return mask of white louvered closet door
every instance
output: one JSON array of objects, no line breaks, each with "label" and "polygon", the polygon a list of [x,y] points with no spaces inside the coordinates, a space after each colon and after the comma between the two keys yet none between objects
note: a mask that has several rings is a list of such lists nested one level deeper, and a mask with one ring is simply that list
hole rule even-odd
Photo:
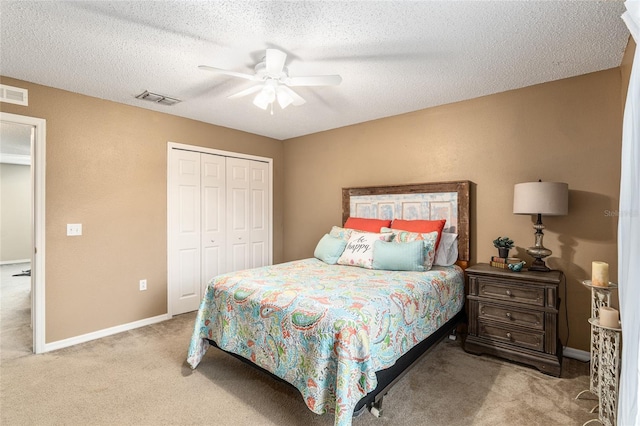
[{"label": "white louvered closet door", "polygon": [[256,161],[252,161],[250,167],[251,195],[250,225],[251,227],[251,245],[250,249],[251,267],[258,267],[265,266],[270,264],[270,243],[269,232],[271,220],[269,194],[269,169],[266,163]]},{"label": "white louvered closet door", "polygon": [[201,175],[201,164],[200,153],[178,150],[173,150],[169,166],[170,179],[169,198],[172,206],[169,210],[169,237],[172,242],[169,254],[169,297],[172,303],[173,314],[177,314],[192,311],[197,308],[201,297]]},{"label": "white louvered closet door", "polygon": [[271,221],[270,206],[269,163],[178,149],[171,149],[169,155],[169,272],[168,281],[171,315],[197,310],[209,280],[218,274],[270,264],[270,231]]},{"label": "white louvered closet door", "polygon": [[262,162],[235,158],[227,158],[227,194],[228,264],[228,269],[232,271],[263,266],[269,264],[269,230],[268,226],[270,222],[268,192],[269,185],[268,178],[268,165]]},{"label": "white louvered closet door", "polygon": [[225,208],[226,186],[225,157],[202,153],[201,158],[201,196],[202,214],[201,218],[202,276],[203,285],[201,293],[202,295],[209,280],[215,276],[228,271],[226,267],[226,215]]}]

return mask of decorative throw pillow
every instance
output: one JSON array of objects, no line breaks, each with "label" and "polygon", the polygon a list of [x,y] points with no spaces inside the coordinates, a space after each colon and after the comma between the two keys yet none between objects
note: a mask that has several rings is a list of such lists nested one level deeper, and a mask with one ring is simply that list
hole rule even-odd
[{"label": "decorative throw pillow", "polygon": [[333,226],[329,234],[333,237],[339,238],[348,241],[349,237],[350,237],[353,230],[336,226]]},{"label": "decorative throw pillow", "polygon": [[422,241],[415,241],[397,244],[393,242],[378,241],[374,241],[373,254],[373,269],[378,269],[394,271],[424,271],[424,245]]},{"label": "decorative throw pillow", "polygon": [[405,243],[415,241],[422,241],[424,253],[424,266],[425,270],[430,270],[434,262],[435,254],[436,248],[435,250],[436,241],[438,237],[438,232],[422,233],[416,233],[404,231],[399,231],[395,236],[393,240],[394,243]]},{"label": "decorative throw pillow", "polygon": [[318,243],[314,252],[314,256],[319,259],[328,264],[335,264],[343,252],[347,243],[347,241],[343,239],[330,236],[329,234],[325,234]]},{"label": "decorative throw pillow", "polygon": [[391,220],[378,219],[370,218],[365,218],[349,217],[345,223],[343,228],[348,228],[357,230],[370,232],[379,233],[382,227],[390,227],[391,223]]},{"label": "decorative throw pillow", "polygon": [[406,220],[394,219],[391,225],[391,228],[405,231],[420,233],[427,233],[435,231],[438,232],[438,236],[435,247],[437,250],[440,240],[440,235],[443,231],[444,227],[446,223],[446,219],[432,220]]},{"label": "decorative throw pillow", "polygon": [[458,234],[442,232],[441,236],[440,243],[436,251],[434,265],[441,266],[451,266],[457,261],[458,255]]},{"label": "decorative throw pillow", "polygon": [[379,240],[388,242],[391,238],[392,234],[388,233],[384,234],[374,233],[368,233],[353,231],[342,254],[337,262],[338,264],[356,266],[371,269],[373,265],[373,248],[374,242]]},{"label": "decorative throw pillow", "polygon": [[398,232],[402,232],[399,230],[386,227],[383,227],[380,229],[380,233],[393,233],[393,235],[392,240]]}]

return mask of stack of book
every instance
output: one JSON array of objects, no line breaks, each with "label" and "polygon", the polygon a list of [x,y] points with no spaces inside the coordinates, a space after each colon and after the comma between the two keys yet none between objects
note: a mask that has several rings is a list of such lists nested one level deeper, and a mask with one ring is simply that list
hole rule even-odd
[{"label": "stack of book", "polygon": [[516,264],[522,262],[522,259],[515,257],[502,258],[497,256],[493,256],[491,257],[490,266],[505,269],[509,269],[508,265],[511,264]]}]

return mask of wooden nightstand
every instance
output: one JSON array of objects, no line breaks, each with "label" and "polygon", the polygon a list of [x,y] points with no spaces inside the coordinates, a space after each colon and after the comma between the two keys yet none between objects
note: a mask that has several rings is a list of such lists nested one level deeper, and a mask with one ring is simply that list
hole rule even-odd
[{"label": "wooden nightstand", "polygon": [[562,271],[540,272],[514,272],[493,267],[486,264],[478,264],[466,269],[469,282],[468,306],[469,328],[464,347],[466,351],[477,354],[489,354],[533,366],[545,373],[555,376],[560,376],[562,359],[562,346],[558,338],[558,310],[559,306],[558,289],[563,277]]}]

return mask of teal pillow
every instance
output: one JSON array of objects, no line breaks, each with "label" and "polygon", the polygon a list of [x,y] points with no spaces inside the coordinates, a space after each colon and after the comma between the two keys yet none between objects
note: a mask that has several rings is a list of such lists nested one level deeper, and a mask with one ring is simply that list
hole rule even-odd
[{"label": "teal pillow", "polygon": [[347,244],[347,241],[341,238],[334,237],[328,234],[325,234],[318,243],[314,252],[314,256],[319,259],[328,264],[336,264],[338,259],[342,254]]},{"label": "teal pillow", "polygon": [[424,262],[424,248],[423,241],[420,240],[416,241],[399,243],[393,242],[375,241],[373,248],[373,269],[389,270],[396,271],[425,271]]}]

